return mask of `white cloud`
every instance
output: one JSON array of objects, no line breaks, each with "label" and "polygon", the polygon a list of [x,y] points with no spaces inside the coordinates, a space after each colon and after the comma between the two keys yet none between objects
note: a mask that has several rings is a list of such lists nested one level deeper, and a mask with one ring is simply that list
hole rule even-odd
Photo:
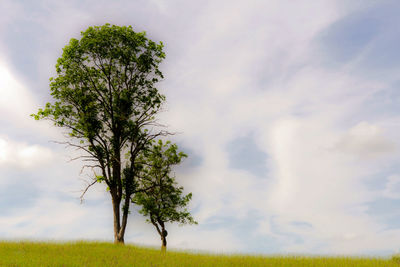
[{"label": "white cloud", "polygon": [[[72,201],[72,199],[62,200],[58,198],[42,196],[35,201],[35,205],[31,208],[27,208],[18,214],[4,215],[0,216],[0,222],[4,227],[1,233],[2,237],[11,239],[20,238],[24,239],[28,238],[57,240],[80,239],[84,238],[93,239],[111,239],[112,234],[110,224],[112,216],[110,208],[108,213],[104,202],[99,201],[96,206],[80,205],[78,200]],[[95,223],[97,227],[92,227]]]},{"label": "white cloud", "polygon": [[335,148],[345,152],[354,154],[360,157],[364,157],[368,158],[380,156],[395,151],[395,143],[390,140],[383,135],[382,130],[376,125],[371,124],[364,121],[359,123],[353,127],[341,138]]},{"label": "white cloud", "polygon": [[36,122],[29,114],[36,113],[39,107],[43,107],[45,103],[38,104],[38,101],[32,93],[29,87],[16,79],[15,75],[11,72],[9,67],[0,58],[0,115],[1,113],[0,123],[5,126],[0,132],[0,135],[20,135],[21,133],[42,136],[48,138],[52,138],[52,140],[62,140],[63,136],[56,127],[51,127],[52,125],[47,121]]},{"label": "white cloud", "polygon": [[11,141],[5,138],[0,138],[0,166],[7,166],[21,168],[36,168],[40,165],[42,165],[50,162],[54,155],[50,149],[39,145],[32,145]]},{"label": "white cloud", "polygon": [[32,111],[28,109],[33,106],[31,93],[27,90],[15,79],[3,62],[0,61],[0,92],[1,96],[0,101],[0,111],[4,118],[11,117],[14,119],[21,119],[22,116],[28,116]]}]

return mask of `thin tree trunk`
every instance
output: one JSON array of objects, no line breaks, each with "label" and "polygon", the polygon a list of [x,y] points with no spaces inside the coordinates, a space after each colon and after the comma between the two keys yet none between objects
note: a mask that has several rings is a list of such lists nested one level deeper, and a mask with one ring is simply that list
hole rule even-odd
[{"label": "thin tree trunk", "polygon": [[162,241],[161,250],[164,254],[166,252],[167,242],[167,241],[165,236],[162,236],[161,239]]},{"label": "thin tree trunk", "polygon": [[124,241],[124,236],[126,228],[128,216],[129,214],[130,196],[129,196],[125,197],[125,198],[123,210],[121,226],[118,233],[119,238],[122,239],[122,244]]},{"label": "thin tree trunk", "polygon": [[155,227],[161,238],[161,250],[162,252],[166,252],[167,241],[166,240],[167,232],[165,229],[163,222],[159,220],[157,221],[160,223],[161,229],[153,217],[151,213],[150,214],[150,219],[152,223]]},{"label": "thin tree trunk", "polygon": [[112,197],[113,208],[114,218],[114,243],[119,244],[124,244],[124,233],[121,234],[121,219],[120,215],[121,211],[120,207],[122,198],[122,193],[121,169],[119,141],[119,134],[115,133],[113,145],[114,152],[112,156],[112,178],[113,188],[110,188],[110,192]]},{"label": "thin tree trunk", "polygon": [[124,241],[123,234],[121,237],[120,232],[121,227],[120,224],[120,205],[121,199],[117,196],[115,192],[113,192],[111,193],[112,197],[114,224],[114,243],[124,243]]},{"label": "thin tree trunk", "polygon": [[166,238],[168,234],[168,233],[165,229],[164,225],[162,225],[161,236],[162,245],[161,246],[161,251],[165,253],[166,251],[167,244],[167,240]]}]

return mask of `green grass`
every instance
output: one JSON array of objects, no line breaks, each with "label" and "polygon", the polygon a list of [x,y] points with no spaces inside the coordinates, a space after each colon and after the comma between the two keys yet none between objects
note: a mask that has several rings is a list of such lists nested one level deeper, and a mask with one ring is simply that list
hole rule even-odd
[{"label": "green grass", "polygon": [[0,242],[0,266],[135,266],[158,267],[169,266],[173,267],[186,266],[247,266],[251,267],[264,266],[291,266],[295,267],[299,266],[328,267],[349,266],[360,267],[365,266],[400,267],[400,262],[393,257],[392,259],[368,258],[332,257],[272,256],[218,255],[199,254],[173,251],[169,251],[165,254],[160,253],[157,249],[146,248],[129,245],[115,245],[110,243],[92,242],[55,243],[47,242],[5,242]]}]

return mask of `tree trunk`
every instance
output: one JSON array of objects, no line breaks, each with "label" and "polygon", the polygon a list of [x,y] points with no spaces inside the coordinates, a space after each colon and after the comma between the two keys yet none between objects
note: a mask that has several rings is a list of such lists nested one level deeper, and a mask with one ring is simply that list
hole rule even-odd
[{"label": "tree trunk", "polygon": [[119,244],[124,243],[124,237],[123,233],[121,236],[120,231],[121,227],[120,222],[120,205],[121,199],[117,196],[115,192],[111,192],[112,198],[113,209],[114,225],[114,243]]},{"label": "tree trunk", "polygon": [[119,238],[123,241],[118,242],[120,243],[124,243],[124,236],[126,228],[128,216],[129,214],[130,198],[131,200],[130,193],[126,198],[125,196],[124,206],[122,212],[122,220],[120,228],[118,234]]},{"label": "tree trunk", "polygon": [[120,156],[119,139],[119,135],[116,133],[114,133],[113,148],[114,152],[112,156],[112,181],[113,185],[110,191],[112,198],[114,218],[114,244],[124,244],[124,234],[125,230],[121,231],[121,216],[120,218],[121,211],[120,207],[123,193],[121,177],[121,167]]},{"label": "tree trunk", "polygon": [[166,237],[164,236],[160,239],[162,240],[161,251],[165,253],[166,252],[167,242]]},{"label": "tree trunk", "polygon": [[164,227],[162,227],[161,236],[161,241],[162,243],[161,247],[161,251],[165,253],[166,252],[167,242],[166,237],[168,233],[167,232]]}]

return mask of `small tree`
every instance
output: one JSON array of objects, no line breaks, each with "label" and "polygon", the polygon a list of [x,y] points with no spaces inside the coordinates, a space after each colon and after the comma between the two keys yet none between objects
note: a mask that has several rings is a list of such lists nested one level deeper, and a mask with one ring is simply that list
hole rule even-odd
[{"label": "small tree", "polygon": [[[91,185],[97,182],[105,183],[112,200],[114,227],[114,239],[116,243],[124,243],[124,236],[128,217],[131,198],[136,193],[136,161],[139,154],[148,144],[148,142],[158,136],[168,134],[163,131],[155,131],[155,116],[159,111],[165,99],[158,91],[155,85],[163,76],[158,66],[165,56],[162,43],[156,43],[146,38],[144,33],[135,33],[131,27],[122,27],[106,24],[102,26],[89,27],[86,31],[81,33],[81,40],[71,39],[68,45],[64,47],[62,55],[57,61],[56,68],[57,76],[50,79],[51,94],[54,99],[54,103],[47,103],[44,109],[39,109],[38,114],[32,114],[35,119],[50,119],[55,125],[66,129],[71,139],[66,144],[79,149],[84,152],[83,160],[88,164],[83,167],[91,167],[98,171],[100,175],[94,176],[88,187],[84,189],[82,197]],[[126,154],[127,158],[120,156]]]},{"label": "small tree", "polygon": [[167,242],[166,238],[168,234],[165,223],[170,222],[177,222],[181,224],[198,224],[192,217],[186,208],[187,204],[191,200],[192,194],[183,195],[183,187],[178,186],[173,175],[171,176],[172,166],[179,164],[183,158],[188,156],[182,152],[178,152],[177,144],[171,144],[168,140],[165,144],[160,140],[157,142],[153,142],[149,149],[143,151],[138,158],[138,163],[140,171],[138,174],[140,178],[142,188],[151,188],[148,190],[144,190],[135,194],[133,202],[141,206],[140,213],[148,217],[147,222],[153,224],[161,238],[161,250],[166,251]]}]

